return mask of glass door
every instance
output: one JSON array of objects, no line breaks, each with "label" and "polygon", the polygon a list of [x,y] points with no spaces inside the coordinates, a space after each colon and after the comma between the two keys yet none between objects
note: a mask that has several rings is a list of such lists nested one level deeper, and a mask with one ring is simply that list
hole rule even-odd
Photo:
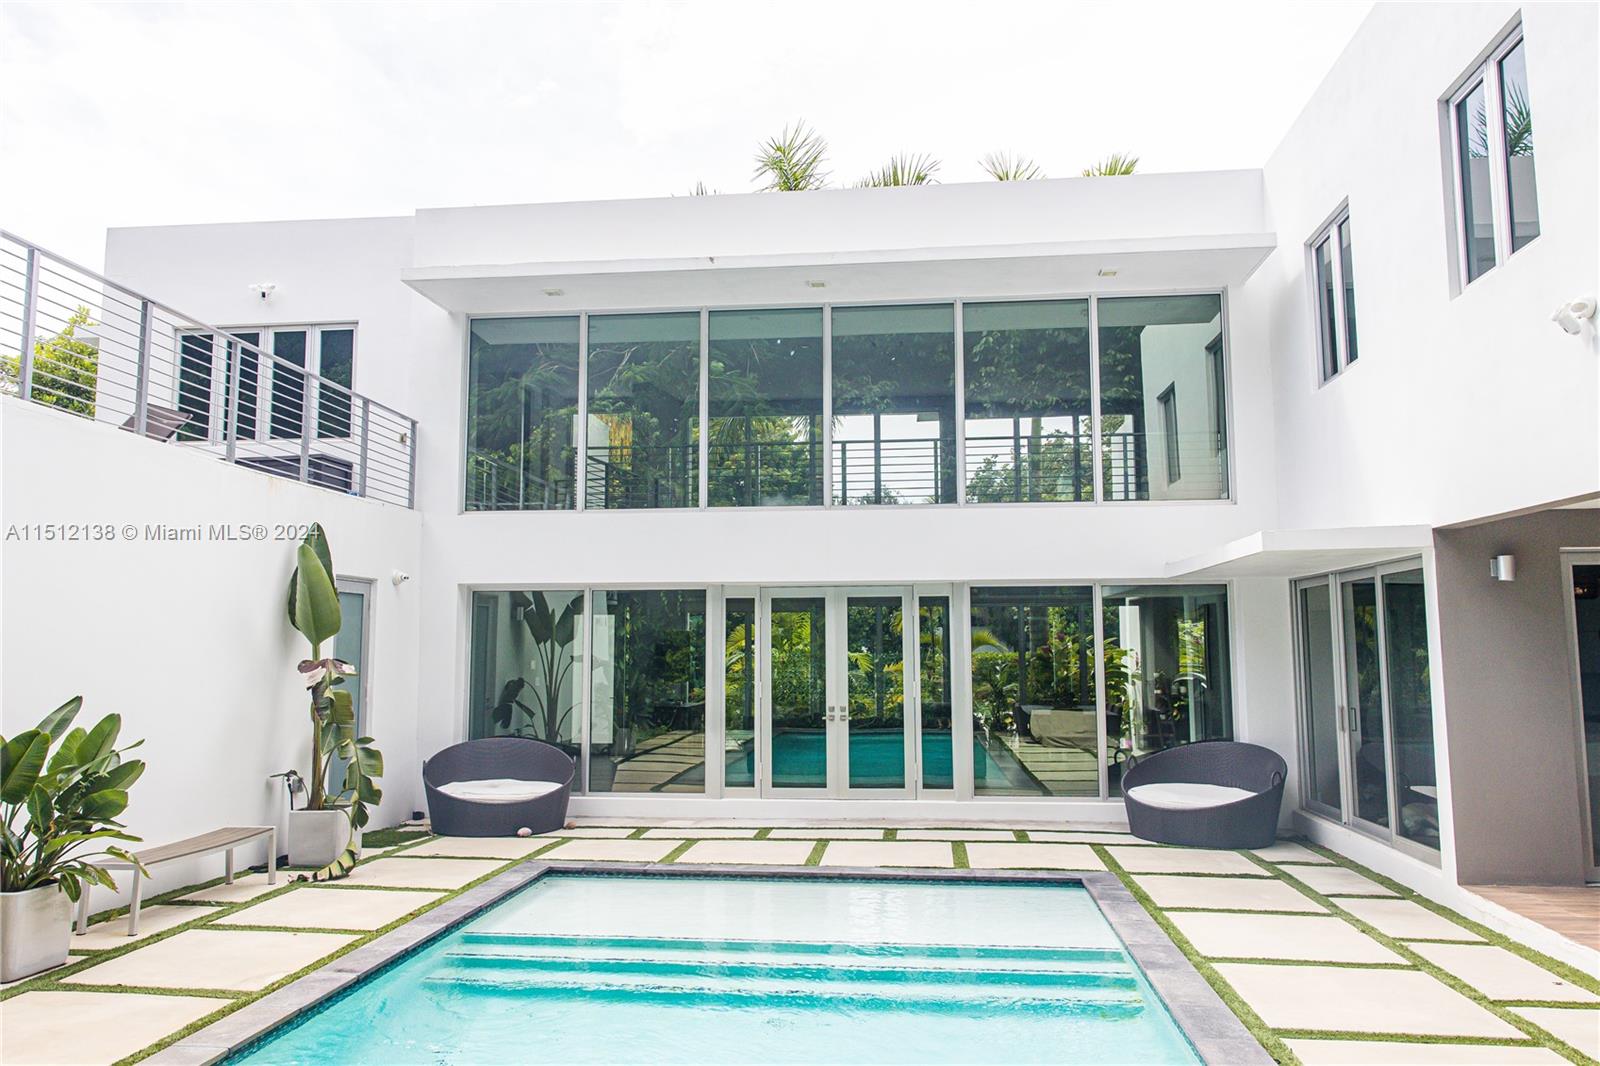
[{"label": "glass door", "polygon": [[1354,820],[1386,834],[1390,825],[1388,748],[1385,737],[1384,684],[1376,579],[1371,573],[1343,578],[1340,583],[1340,616],[1344,664],[1344,713],[1351,783],[1350,810]]},{"label": "glass door", "polygon": [[909,795],[916,773],[911,737],[917,658],[917,624],[906,625],[913,617],[908,589],[853,589],[836,591],[833,604],[843,645],[838,698],[833,715],[842,762],[843,792],[881,797]]},{"label": "glass door", "polygon": [[1565,561],[1572,593],[1571,635],[1574,664],[1575,697],[1581,725],[1580,770],[1584,772],[1587,786],[1585,817],[1587,825],[1585,847],[1589,881],[1600,881],[1600,552],[1567,554]]},{"label": "glass door", "polygon": [[1308,807],[1342,821],[1344,816],[1343,783],[1345,775],[1341,737],[1343,729],[1336,661],[1338,647],[1333,620],[1332,597],[1326,578],[1296,585],[1296,610],[1298,615],[1302,728],[1304,800]]},{"label": "glass door", "polygon": [[761,597],[765,649],[761,656],[761,713],[769,754],[762,767],[762,791],[767,795],[827,794],[832,785],[831,726],[835,713],[830,651],[829,594],[826,590],[766,590]]},{"label": "glass door", "polygon": [[[740,654],[752,649],[761,664],[758,722],[753,723],[754,750],[765,750],[766,758],[730,755],[727,783],[730,788],[757,779],[763,796],[894,798],[910,795],[918,772],[912,742],[920,711],[915,695],[920,636],[911,591],[903,588],[852,588],[848,589],[767,589],[759,597],[758,639],[752,644],[741,630],[750,601],[729,597],[727,619],[730,663],[737,643]],[[737,738],[730,725],[730,739],[747,751],[742,730]]]}]

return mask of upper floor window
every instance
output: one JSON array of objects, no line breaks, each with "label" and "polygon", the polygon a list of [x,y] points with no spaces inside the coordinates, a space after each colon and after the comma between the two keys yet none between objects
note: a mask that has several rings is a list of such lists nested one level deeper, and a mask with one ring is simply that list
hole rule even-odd
[{"label": "upper floor window", "polygon": [[770,308],[476,319],[469,321],[465,510],[507,510],[1014,503],[1226,498],[1229,494],[1223,297],[1209,294],[861,306]]},{"label": "upper floor window", "polygon": [[1450,100],[1461,284],[1474,281],[1539,235],[1539,226],[1531,104],[1528,88],[1524,41],[1520,27],[1492,50],[1483,63],[1468,74]]},{"label": "upper floor window", "polygon": [[[219,442],[229,439],[227,425],[231,407],[236,429],[233,439],[240,444],[297,439],[308,433],[322,440],[351,439],[357,419],[353,407],[353,366],[355,351],[355,327],[350,325],[289,325],[232,329],[225,335],[200,332],[180,334],[175,375],[178,439]],[[267,353],[276,358],[265,360],[257,353]]]},{"label": "upper floor window", "polygon": [[1316,306],[1317,342],[1321,381],[1328,381],[1357,359],[1358,353],[1350,220],[1348,208],[1344,209],[1310,241]]}]

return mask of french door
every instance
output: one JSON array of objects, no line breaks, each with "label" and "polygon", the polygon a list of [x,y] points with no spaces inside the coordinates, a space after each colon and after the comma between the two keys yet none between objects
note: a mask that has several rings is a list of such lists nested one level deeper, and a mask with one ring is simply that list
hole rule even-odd
[{"label": "french door", "polygon": [[1568,618],[1574,669],[1574,688],[1579,724],[1577,739],[1581,746],[1579,766],[1584,775],[1587,795],[1583,819],[1586,825],[1584,846],[1588,881],[1600,881],[1600,551],[1563,554],[1565,587],[1571,589],[1572,599]]},{"label": "french door", "polygon": [[922,792],[953,789],[950,725],[950,590],[891,586],[730,589],[725,598],[726,737],[725,790],[776,798],[908,798]]},{"label": "french door", "polygon": [[1413,561],[1296,582],[1295,593],[1303,804],[1308,809],[1384,839],[1420,847],[1419,854],[1436,862],[1439,836],[1437,776],[1434,759],[1425,595],[1421,567]]}]

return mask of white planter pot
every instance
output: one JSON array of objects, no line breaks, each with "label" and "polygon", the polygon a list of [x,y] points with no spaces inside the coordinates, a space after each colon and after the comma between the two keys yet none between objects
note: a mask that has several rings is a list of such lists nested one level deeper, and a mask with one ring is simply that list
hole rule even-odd
[{"label": "white planter pot", "polygon": [[0,893],[0,981],[12,982],[63,964],[67,959],[71,936],[71,902],[58,885],[52,884],[25,891]]},{"label": "white planter pot", "polygon": [[[323,867],[334,861],[342,852],[350,836],[350,822],[348,812],[343,810],[312,811],[308,810],[291,810],[288,817],[288,860],[290,865],[298,866]],[[359,854],[360,842],[358,833],[356,844]]]}]

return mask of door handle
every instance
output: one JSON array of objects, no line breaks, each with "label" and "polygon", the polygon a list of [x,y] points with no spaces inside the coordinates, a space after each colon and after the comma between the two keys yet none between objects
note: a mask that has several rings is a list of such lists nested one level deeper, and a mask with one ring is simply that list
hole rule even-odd
[{"label": "door handle", "polygon": [[1336,727],[1337,731],[1342,733],[1347,731],[1347,711],[1344,705],[1340,704],[1336,706]]}]

